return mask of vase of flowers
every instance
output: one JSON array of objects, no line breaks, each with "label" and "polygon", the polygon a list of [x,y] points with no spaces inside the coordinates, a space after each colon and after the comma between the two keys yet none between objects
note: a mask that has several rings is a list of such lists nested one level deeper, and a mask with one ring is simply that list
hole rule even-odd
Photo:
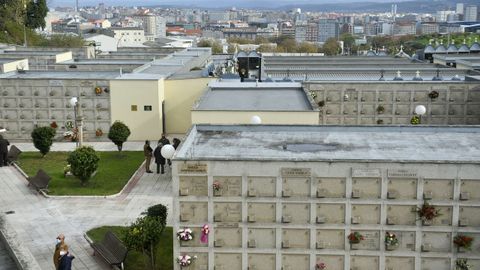
[{"label": "vase of flowers", "polygon": [[431,91],[428,95],[430,99],[434,100],[434,99],[438,98],[439,94],[439,92],[435,91]]},{"label": "vase of flowers", "polygon": [[398,239],[394,233],[390,232],[386,232],[385,237],[385,244],[386,250],[390,250],[388,251],[394,250],[398,247],[399,243]]},{"label": "vase of flowers", "polygon": [[200,239],[201,243],[205,243],[204,244],[208,243],[208,236],[210,232],[209,226],[208,224],[204,224],[202,227],[201,232],[202,234]]},{"label": "vase of flowers", "polygon": [[212,184],[212,187],[214,192],[214,196],[221,196],[221,186],[220,182],[216,181]]},{"label": "vase of flowers", "polygon": [[102,92],[102,88],[100,87],[95,87],[95,93],[96,95],[100,95]]},{"label": "vase of flowers", "polygon": [[472,243],[474,239],[474,238],[469,236],[463,235],[457,235],[456,237],[455,235],[453,242],[456,247],[458,252],[462,252],[464,250],[471,250]]},{"label": "vase of flowers", "polygon": [[351,232],[348,236],[349,243],[352,244],[357,244],[361,241],[365,239],[363,235],[361,233],[357,232]]},{"label": "vase of flowers", "polygon": [[72,165],[68,164],[64,167],[64,177],[72,176],[73,174],[71,172],[71,166]]},{"label": "vase of flowers", "polygon": [[319,263],[318,261],[315,265],[315,270],[326,270],[327,268],[325,263],[319,261]]},{"label": "vase of flowers", "polygon": [[429,225],[432,223],[433,219],[441,215],[440,210],[436,209],[433,205],[431,205],[426,201],[425,200],[423,204],[421,207],[417,208],[417,213],[423,225]]},{"label": "vase of flowers", "polygon": [[420,117],[416,115],[414,115],[411,119],[411,121],[410,121],[412,125],[416,125],[420,124]]},{"label": "vase of flowers", "polygon": [[99,129],[96,129],[95,133],[96,137],[100,137],[103,136],[103,132],[102,129],[98,128]]},{"label": "vase of flowers", "polygon": [[58,127],[58,125],[54,120],[50,125],[51,128],[57,129]]},{"label": "vase of flowers", "polygon": [[195,259],[197,259],[197,256],[193,256],[193,257],[189,255],[185,254],[186,255],[181,255],[177,257],[177,263],[182,267],[186,267],[192,264]]},{"label": "vase of flowers", "polygon": [[473,266],[469,264],[467,259],[463,258],[458,258],[455,263],[456,267],[456,270],[473,270]]},{"label": "vase of flowers", "polygon": [[176,234],[178,240],[183,241],[189,241],[193,239],[194,238],[193,231],[189,228],[182,228],[184,229],[179,229]]}]

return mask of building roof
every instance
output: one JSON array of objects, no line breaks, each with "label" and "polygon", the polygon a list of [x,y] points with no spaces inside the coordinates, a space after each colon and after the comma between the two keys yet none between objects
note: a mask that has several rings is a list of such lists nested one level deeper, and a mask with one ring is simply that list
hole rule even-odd
[{"label": "building roof", "polygon": [[30,79],[74,79],[105,80],[112,79],[118,76],[120,72],[98,71],[34,71],[28,70],[23,73],[15,72],[6,73],[1,75],[0,74],[0,78],[11,79],[15,78]]},{"label": "building roof", "polygon": [[300,83],[258,83],[238,82],[214,82],[209,84],[210,88],[203,96],[194,110],[209,110],[232,111],[313,111],[312,107],[305,93],[302,88]]},{"label": "building roof", "polygon": [[401,126],[396,127],[362,126],[296,126],[274,125],[195,125],[174,157],[177,160],[198,160],[253,161],[329,161],[366,162],[411,162],[446,163],[480,163],[480,127],[443,127]]}]

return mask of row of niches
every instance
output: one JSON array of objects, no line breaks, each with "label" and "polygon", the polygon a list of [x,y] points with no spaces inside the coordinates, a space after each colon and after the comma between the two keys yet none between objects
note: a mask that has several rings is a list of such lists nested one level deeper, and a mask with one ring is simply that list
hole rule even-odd
[{"label": "row of niches", "polygon": [[[390,117],[383,115],[361,116],[363,117],[353,116],[347,116],[321,115],[319,119],[319,123],[329,125],[337,125],[341,124],[350,125],[364,125],[387,124],[392,124],[411,125],[412,116],[398,116]],[[451,116],[447,115],[445,116],[434,116],[422,117],[422,122],[431,125],[460,125],[464,124],[471,125],[480,125],[480,117],[476,116],[472,117],[472,116],[467,117],[455,115]]]},{"label": "row of niches", "polygon": [[[415,107],[414,105],[387,104],[361,104],[357,106],[356,104],[344,104],[343,107],[339,104],[327,104],[322,109],[323,112],[328,115],[352,114],[369,115],[413,115]],[[480,105],[470,104],[465,105],[461,104],[457,105],[449,105],[448,108],[444,105],[429,105],[427,111],[428,115],[473,115],[480,114]]]},{"label": "row of niches", "polygon": [[[18,110],[14,109],[4,110],[0,110],[0,119],[7,120],[48,120],[57,121],[62,120],[73,121],[75,117],[73,109],[69,110],[61,109],[55,109],[28,109]],[[107,110],[100,110],[86,109],[82,111],[82,115],[85,120],[110,120],[110,112]]]},{"label": "row of niches", "polygon": [[[435,252],[448,253],[453,251],[470,255],[480,254],[480,241],[474,241],[480,238],[480,233],[460,232],[454,235],[450,232],[421,232],[420,239],[420,245],[416,245],[417,240],[415,231],[388,231],[388,235],[396,238],[394,245],[391,241],[386,241],[386,235],[387,231],[369,230],[364,229],[347,231],[340,229],[319,229],[311,231],[310,229],[291,229],[283,228],[279,230],[272,228],[248,228],[247,231],[246,243],[242,241],[243,230],[239,228],[218,227],[217,225],[213,230],[209,237],[213,236],[213,247],[218,248],[224,248],[275,249],[308,249],[331,250],[363,250],[378,251],[401,252]],[[192,232],[192,240],[178,240],[181,247],[207,247],[209,243],[200,240],[202,233],[202,227],[188,227]],[[459,248],[453,243],[456,236],[474,239],[469,249]],[[357,243],[351,244],[349,240],[349,235],[353,233],[363,236],[362,240]],[[313,232],[315,238],[310,237]],[[281,237],[276,237],[278,232]]]},{"label": "row of niches", "polygon": [[[65,108],[73,110],[69,99],[49,98],[1,98],[0,110],[17,109],[31,109],[56,108],[63,109]],[[108,110],[110,106],[109,99],[96,99],[86,98],[80,100],[80,107],[84,109]]]},{"label": "row of niches", "polygon": [[[241,202],[216,202],[213,206],[213,222],[226,222],[235,223],[246,222],[252,225],[266,223],[279,223],[297,225],[316,224],[320,225],[337,224],[368,225],[397,225],[412,226],[423,225],[417,212],[420,206],[416,205],[386,205],[386,217],[382,221],[381,214],[381,205],[377,204],[355,204],[350,206],[351,217],[346,215],[346,205],[342,203],[315,204],[305,203],[283,203],[279,206],[273,202],[253,202],[247,203],[247,211],[243,214]],[[434,207],[441,215],[423,223],[426,226],[450,226],[471,227],[480,226],[480,206],[460,206],[458,220],[453,220],[453,208],[450,206],[442,206],[434,205]],[[187,223],[208,223],[208,211],[207,202],[186,202],[180,201],[180,221]],[[277,207],[281,207],[281,213],[277,214]],[[314,207],[314,213],[310,212],[312,207]]]},{"label": "row of niches", "polygon": [[[323,264],[326,270],[344,270],[346,258],[342,255],[314,254],[312,260],[309,254],[291,254],[284,252],[278,255],[281,265],[277,266],[275,253],[249,253],[247,255],[246,269],[253,270],[275,270],[279,269],[286,270],[302,270],[323,269],[321,268],[316,268],[316,264]],[[218,270],[240,270],[245,269],[242,260],[242,253],[228,253],[214,252],[213,269]],[[350,269],[355,270],[378,270],[380,266],[380,256],[374,256],[351,255],[349,261]],[[445,257],[434,257],[422,256],[420,260],[421,270],[451,270],[452,259],[454,263],[456,259]],[[385,269],[390,270],[415,270],[415,257],[401,256],[385,256]],[[187,269],[196,270],[204,270],[209,269],[207,253],[195,253],[181,252],[181,255],[195,256],[196,258]],[[472,265],[472,269],[480,269],[480,259],[468,259],[468,263]],[[312,266],[311,260],[314,262]]]},{"label": "row of niches", "polygon": [[450,102],[456,103],[475,102],[480,102],[480,91],[449,91],[441,90],[419,91],[379,91],[378,93],[375,91],[362,91],[361,93],[354,91],[345,91],[343,92],[338,90],[334,90],[320,91],[322,90],[311,91],[312,96],[316,102],[323,101],[327,103],[332,102],[374,102],[395,103],[426,102],[431,102],[432,104]]},{"label": "row of niches", "polygon": [[[388,193],[382,195],[382,179],[356,178],[352,179],[352,192],[346,195],[346,179],[342,178],[291,178],[281,178],[281,194],[277,194],[277,177],[248,177],[246,193],[245,195],[242,188],[242,177],[213,177],[213,181],[212,188],[214,196],[223,197],[269,197],[300,198],[304,197],[331,198],[372,199],[413,200],[421,199],[438,200],[451,200],[476,201],[480,201],[480,180],[461,180],[459,194],[454,194],[454,185],[455,181],[452,179],[426,179],[421,182],[415,179],[390,179],[386,182]],[[179,196],[208,196],[207,176],[179,176]],[[423,194],[417,194],[418,186],[422,182]]]},{"label": "row of niches", "polygon": [[[24,133],[30,136],[31,131],[37,126],[50,126],[52,123],[52,121],[48,121],[40,120],[35,123],[32,121],[21,121],[23,122],[15,121],[0,121],[0,125],[8,130],[8,133]],[[98,128],[104,131],[108,131],[110,127],[110,122],[108,119],[100,122],[86,121],[83,122],[83,130],[86,132],[95,132]],[[56,123],[58,127],[56,130],[58,134],[62,134],[69,129],[68,126],[74,126],[74,121],[72,117],[72,120],[60,121],[57,120]]]},{"label": "row of niches", "polygon": [[2,97],[50,97],[55,98],[64,97],[66,98],[76,96],[82,97],[103,96],[108,96],[110,91],[108,84],[107,85],[89,86],[76,86],[78,85],[64,87],[60,86],[35,86],[31,87],[25,86],[18,87],[12,86],[5,86],[1,88],[0,92]]}]

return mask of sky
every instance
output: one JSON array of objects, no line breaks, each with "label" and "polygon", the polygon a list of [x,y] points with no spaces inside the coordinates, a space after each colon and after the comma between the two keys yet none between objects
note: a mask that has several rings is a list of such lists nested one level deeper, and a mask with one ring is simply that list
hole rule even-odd
[{"label": "sky", "polygon": [[[209,0],[79,0],[79,6],[94,6],[102,2],[108,5],[124,6],[147,5],[164,5],[187,6],[195,6],[199,7],[204,6],[210,7],[211,6],[218,6],[218,2]],[[271,2],[277,3],[277,6],[296,4],[306,4],[304,3],[313,4],[336,3],[344,2],[342,3],[355,2],[399,2],[399,0],[393,1],[395,0],[277,0],[273,1],[269,1],[269,6]],[[232,6],[241,5],[241,3],[249,2],[257,4],[268,1],[249,0],[224,0],[220,2],[222,6]],[[49,0],[48,2],[50,7],[65,6],[73,6],[76,0]]]}]

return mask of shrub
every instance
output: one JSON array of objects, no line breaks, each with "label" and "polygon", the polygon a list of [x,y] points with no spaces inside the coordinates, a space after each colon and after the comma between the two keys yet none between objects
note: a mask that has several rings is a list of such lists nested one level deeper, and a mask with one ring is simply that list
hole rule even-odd
[{"label": "shrub", "polygon": [[166,226],[166,222],[168,213],[168,208],[165,206],[161,204],[156,204],[158,205],[154,205],[148,208],[146,213],[148,217],[150,217],[157,218],[160,223],[162,226]]},{"label": "shrub", "polygon": [[53,143],[53,139],[55,135],[55,129],[51,127],[37,127],[32,131],[31,135],[35,148],[36,148],[41,152],[42,156],[45,156],[50,150],[50,148]]},{"label": "shrub", "polygon": [[130,135],[130,131],[128,127],[123,122],[119,121],[115,121],[110,128],[108,135],[108,138],[116,145],[117,145],[119,151],[122,151],[123,143],[127,140]]},{"label": "shrub", "polygon": [[79,148],[78,148],[69,155],[67,161],[71,166],[71,170],[72,174],[79,178],[84,186],[93,173],[97,170],[98,166],[99,158],[93,148],[88,146],[84,146]]}]

